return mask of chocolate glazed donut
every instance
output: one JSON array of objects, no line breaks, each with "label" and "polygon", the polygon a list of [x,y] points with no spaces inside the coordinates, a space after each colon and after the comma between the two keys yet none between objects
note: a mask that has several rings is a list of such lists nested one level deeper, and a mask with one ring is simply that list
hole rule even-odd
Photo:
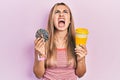
[{"label": "chocolate glazed donut", "polygon": [[45,39],[45,43],[49,38],[48,32],[44,29],[38,29],[35,35],[36,38],[41,37],[43,37]]}]

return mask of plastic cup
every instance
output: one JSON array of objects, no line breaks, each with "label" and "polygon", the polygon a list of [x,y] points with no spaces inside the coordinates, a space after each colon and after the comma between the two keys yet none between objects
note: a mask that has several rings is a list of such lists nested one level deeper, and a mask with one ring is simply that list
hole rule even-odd
[{"label": "plastic cup", "polygon": [[76,43],[76,47],[80,45],[86,45],[87,40],[88,36],[88,29],[84,28],[77,28],[75,32],[76,32],[76,37],[75,35]]}]

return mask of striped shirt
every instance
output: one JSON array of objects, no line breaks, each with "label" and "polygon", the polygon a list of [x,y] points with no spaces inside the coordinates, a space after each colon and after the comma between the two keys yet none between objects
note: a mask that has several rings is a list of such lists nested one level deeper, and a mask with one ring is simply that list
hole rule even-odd
[{"label": "striped shirt", "polygon": [[75,70],[73,66],[73,65],[68,66],[67,63],[67,58],[66,49],[57,49],[57,66],[53,68],[47,68],[45,72],[44,77],[43,76],[42,80],[77,80],[77,76],[75,74]]}]

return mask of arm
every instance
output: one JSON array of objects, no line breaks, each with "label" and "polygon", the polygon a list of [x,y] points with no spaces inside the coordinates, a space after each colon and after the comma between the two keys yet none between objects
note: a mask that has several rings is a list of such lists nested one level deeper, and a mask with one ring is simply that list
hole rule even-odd
[{"label": "arm", "polygon": [[38,58],[38,56],[39,54],[35,52],[35,59],[34,63],[33,70],[34,73],[37,78],[41,78],[44,74],[45,70],[45,66],[43,65],[45,65],[45,61],[43,60],[39,61]]},{"label": "arm", "polygon": [[78,60],[77,58],[77,62],[76,71],[75,69],[76,74],[78,77],[82,77],[86,72],[86,67],[85,60],[85,56],[82,60]]},{"label": "arm", "polygon": [[37,78],[41,78],[44,74],[45,70],[45,61],[43,60],[38,60],[38,55],[44,57],[46,57],[42,55],[45,55],[45,43],[43,39],[41,38],[40,40],[39,38],[35,40],[35,58],[34,62],[33,71],[35,75]]},{"label": "arm", "polygon": [[86,72],[86,68],[85,57],[87,53],[87,50],[85,46],[81,45],[79,47],[75,48],[75,51],[77,55],[77,61],[76,68],[75,72],[78,77],[82,77]]}]

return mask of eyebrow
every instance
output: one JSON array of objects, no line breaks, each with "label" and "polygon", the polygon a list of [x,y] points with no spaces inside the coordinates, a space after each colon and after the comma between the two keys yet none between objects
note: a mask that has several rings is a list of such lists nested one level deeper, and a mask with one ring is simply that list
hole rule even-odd
[{"label": "eyebrow", "polygon": [[70,10],[64,9],[66,10],[62,10],[65,11],[70,12],[68,11]]},{"label": "eyebrow", "polygon": [[[70,11],[66,9],[62,10],[65,11],[69,12]],[[54,11],[61,11],[57,9],[57,10]]]}]

